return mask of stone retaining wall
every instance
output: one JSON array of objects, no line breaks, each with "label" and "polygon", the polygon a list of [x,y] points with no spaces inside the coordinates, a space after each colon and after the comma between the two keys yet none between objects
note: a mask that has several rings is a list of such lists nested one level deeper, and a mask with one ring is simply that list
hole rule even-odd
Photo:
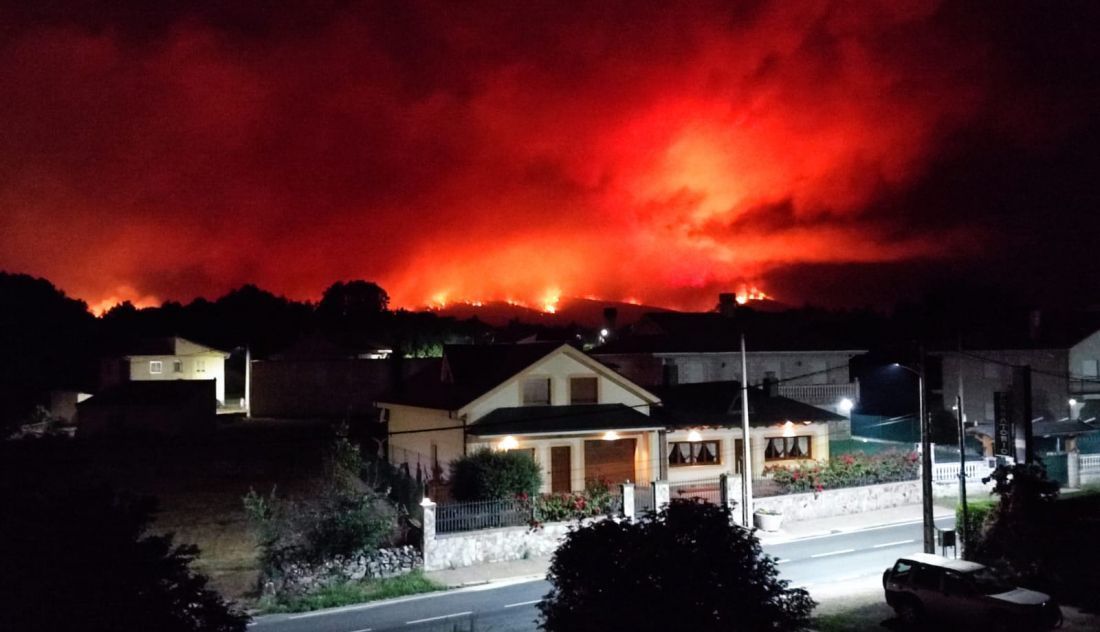
[{"label": "stone retaining wall", "polygon": [[425,569],[429,571],[463,567],[486,563],[516,560],[549,555],[554,552],[574,522],[545,523],[541,528],[533,529],[529,527],[510,527],[437,535],[432,540],[425,540]]},{"label": "stone retaining wall", "polygon": [[422,567],[424,557],[415,546],[407,545],[400,547],[380,549],[345,558],[340,558],[318,565],[292,564],[282,569],[277,578],[267,582],[264,587],[266,593],[291,594],[303,594],[326,584],[336,582],[357,581],[367,578],[376,579],[404,575]]},{"label": "stone retaining wall", "polygon": [[[836,516],[884,509],[921,502],[921,486],[919,480],[901,482],[850,488],[827,490],[816,494],[812,493],[792,494],[754,499],[754,510],[763,508],[781,511],[784,521],[796,521]],[[739,493],[734,500],[740,498]]]}]

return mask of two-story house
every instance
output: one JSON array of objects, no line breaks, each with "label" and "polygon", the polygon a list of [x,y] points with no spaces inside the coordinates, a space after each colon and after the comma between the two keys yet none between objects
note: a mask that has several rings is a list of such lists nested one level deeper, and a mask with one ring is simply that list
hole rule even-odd
[{"label": "two-story house", "polygon": [[104,360],[101,364],[101,386],[108,387],[132,381],[196,380],[214,380],[214,391],[217,402],[223,405],[225,401],[225,361],[229,357],[228,353],[176,336],[143,340],[132,344],[126,348],[123,354]]}]

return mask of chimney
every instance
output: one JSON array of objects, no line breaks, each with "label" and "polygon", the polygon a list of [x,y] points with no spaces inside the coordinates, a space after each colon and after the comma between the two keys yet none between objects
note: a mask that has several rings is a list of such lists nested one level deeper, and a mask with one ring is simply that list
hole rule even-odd
[{"label": "chimney", "polygon": [[718,311],[723,317],[732,318],[735,316],[737,309],[736,295],[733,293],[719,293],[719,300]]},{"label": "chimney", "polygon": [[779,381],[776,376],[774,371],[766,371],[763,383],[765,394],[769,397],[777,397],[779,394]]},{"label": "chimney", "polygon": [[605,307],[603,311],[603,319],[604,327],[609,333],[613,333],[615,331],[617,320],[617,308],[613,307]]}]

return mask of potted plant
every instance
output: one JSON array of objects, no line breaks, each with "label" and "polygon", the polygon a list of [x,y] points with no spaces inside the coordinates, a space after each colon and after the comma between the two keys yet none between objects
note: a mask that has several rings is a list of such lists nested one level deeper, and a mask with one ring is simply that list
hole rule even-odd
[{"label": "potted plant", "polygon": [[763,531],[770,532],[779,531],[782,520],[782,512],[776,509],[760,508],[754,512],[754,522],[755,526]]}]

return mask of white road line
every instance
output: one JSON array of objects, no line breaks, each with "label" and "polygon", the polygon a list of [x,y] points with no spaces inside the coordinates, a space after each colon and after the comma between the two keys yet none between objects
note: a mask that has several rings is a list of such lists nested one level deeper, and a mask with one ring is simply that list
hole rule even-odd
[{"label": "white road line", "polygon": [[776,559],[775,562],[777,565],[787,563],[791,561],[790,559],[783,558],[781,559]]},{"label": "white road line", "polygon": [[845,549],[841,550],[824,553],[816,554],[809,556],[812,558],[820,558],[838,555],[855,552],[855,549]]},{"label": "white road line", "polygon": [[366,628],[362,629],[350,631],[353,632],[371,632],[372,628]]},{"label": "white road line", "polygon": [[534,600],[516,603],[504,605],[503,608],[509,608],[525,606],[539,603],[543,600],[539,599],[538,600]]},{"label": "white road line", "polygon": [[913,539],[909,539],[907,540],[903,540],[885,543],[875,545],[871,548],[883,548],[913,543],[917,540]]},{"label": "white road line", "polygon": [[433,617],[409,621],[406,622],[406,625],[410,625],[441,620],[473,614],[472,611],[465,611],[463,612],[455,613]]}]

